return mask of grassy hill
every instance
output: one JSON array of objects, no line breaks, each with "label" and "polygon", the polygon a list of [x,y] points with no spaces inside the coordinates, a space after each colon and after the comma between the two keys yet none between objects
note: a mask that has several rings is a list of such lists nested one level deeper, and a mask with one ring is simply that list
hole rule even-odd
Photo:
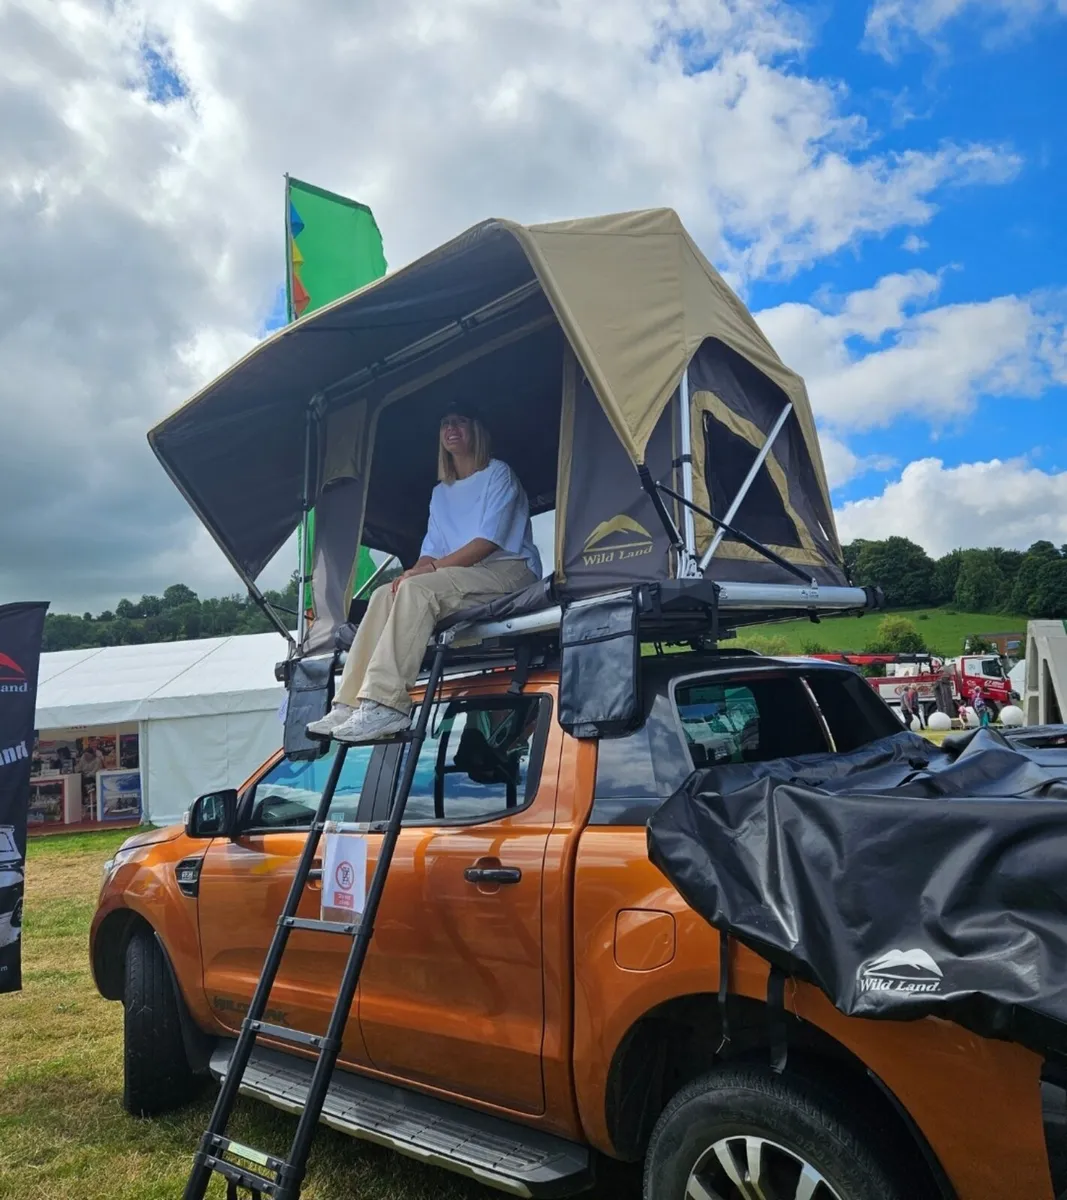
[{"label": "grassy hill", "polygon": [[[785,639],[790,652],[801,653],[806,645],[817,643],[825,650],[862,651],[867,644],[875,639],[877,628],[884,613],[868,613],[861,617],[841,617],[824,619],[816,625],[804,620],[773,623],[749,627],[738,633],[742,643],[749,637]],[[966,636],[1006,632],[1026,633],[1027,617],[999,614],[962,613],[951,609],[933,609],[894,610],[892,615],[905,617],[913,622],[930,649],[944,655],[956,655],[962,652]]]}]

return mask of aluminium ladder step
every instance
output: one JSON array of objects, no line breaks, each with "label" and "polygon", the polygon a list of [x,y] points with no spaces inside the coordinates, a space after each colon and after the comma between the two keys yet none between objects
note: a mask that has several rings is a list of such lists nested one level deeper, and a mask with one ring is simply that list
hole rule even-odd
[{"label": "aluminium ladder step", "polygon": [[[559,1137],[433,1097],[356,1074],[338,1067],[334,1072],[319,1120],[342,1133],[391,1148],[408,1156],[466,1176],[495,1189],[516,1196],[547,1198],[574,1195],[592,1185],[594,1167],[589,1149]],[[302,1112],[314,1062],[257,1046],[242,1078],[240,1092],[295,1115]],[[212,1055],[210,1069],[217,1080],[225,1077],[233,1042],[227,1040]]]}]

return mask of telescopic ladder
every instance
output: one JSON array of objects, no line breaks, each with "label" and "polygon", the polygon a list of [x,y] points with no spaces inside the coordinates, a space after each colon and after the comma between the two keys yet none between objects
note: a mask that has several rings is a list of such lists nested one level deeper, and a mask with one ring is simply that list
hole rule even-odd
[{"label": "telescopic ladder", "polygon": [[[349,747],[339,744],[285,903],[206,1130],[202,1136],[184,1193],[184,1200],[204,1200],[213,1173],[226,1179],[228,1200],[236,1200],[239,1187],[251,1193],[252,1200],[299,1200],[312,1143],[336,1064],[348,1018],[371,941],[376,918],[443,669],[448,639],[437,639],[426,688],[411,730],[394,739],[408,743],[403,768],[396,782],[383,840],[367,893],[364,911],[359,922],[347,923],[300,918],[296,915],[327,820],[328,813]],[[266,1037],[316,1052],[314,1068],[288,1155],[283,1159],[227,1138],[227,1127],[257,1040]],[[273,1024],[263,1020],[289,937],[294,930],[325,932],[353,939],[326,1031],[322,1036]]]}]

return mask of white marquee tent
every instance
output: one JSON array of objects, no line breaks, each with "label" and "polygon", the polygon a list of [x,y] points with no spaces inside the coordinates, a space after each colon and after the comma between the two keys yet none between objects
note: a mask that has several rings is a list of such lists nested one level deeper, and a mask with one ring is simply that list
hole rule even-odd
[{"label": "white marquee tent", "polygon": [[138,733],[143,813],[146,820],[158,825],[177,821],[197,795],[222,787],[237,786],[282,743],[282,728],[279,713],[285,690],[274,678],[274,665],[285,656],[285,643],[276,633],[46,653],[41,658],[36,718],[39,739],[77,738],[101,731],[132,731]]}]

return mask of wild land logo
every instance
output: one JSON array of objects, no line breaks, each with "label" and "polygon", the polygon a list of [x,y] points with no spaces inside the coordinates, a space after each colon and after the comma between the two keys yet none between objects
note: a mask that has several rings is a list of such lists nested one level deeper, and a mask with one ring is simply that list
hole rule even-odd
[{"label": "wild land logo", "polygon": [[654,547],[652,536],[640,523],[624,514],[620,514],[598,525],[588,537],[583,547],[582,557],[583,565],[587,567],[599,566],[643,556],[652,552]]},{"label": "wild land logo", "polygon": [[943,972],[933,958],[924,950],[916,948],[908,950],[892,949],[861,967],[859,974],[860,989],[865,992],[876,991],[918,994],[931,994],[940,992],[943,980]]},{"label": "wild land logo", "polygon": [[11,658],[0,651],[0,693],[26,693],[29,689],[28,681],[22,668]]},{"label": "wild land logo", "polygon": [[26,742],[23,741],[13,746],[0,748],[0,767],[11,765],[21,760],[27,760],[30,756]]}]

